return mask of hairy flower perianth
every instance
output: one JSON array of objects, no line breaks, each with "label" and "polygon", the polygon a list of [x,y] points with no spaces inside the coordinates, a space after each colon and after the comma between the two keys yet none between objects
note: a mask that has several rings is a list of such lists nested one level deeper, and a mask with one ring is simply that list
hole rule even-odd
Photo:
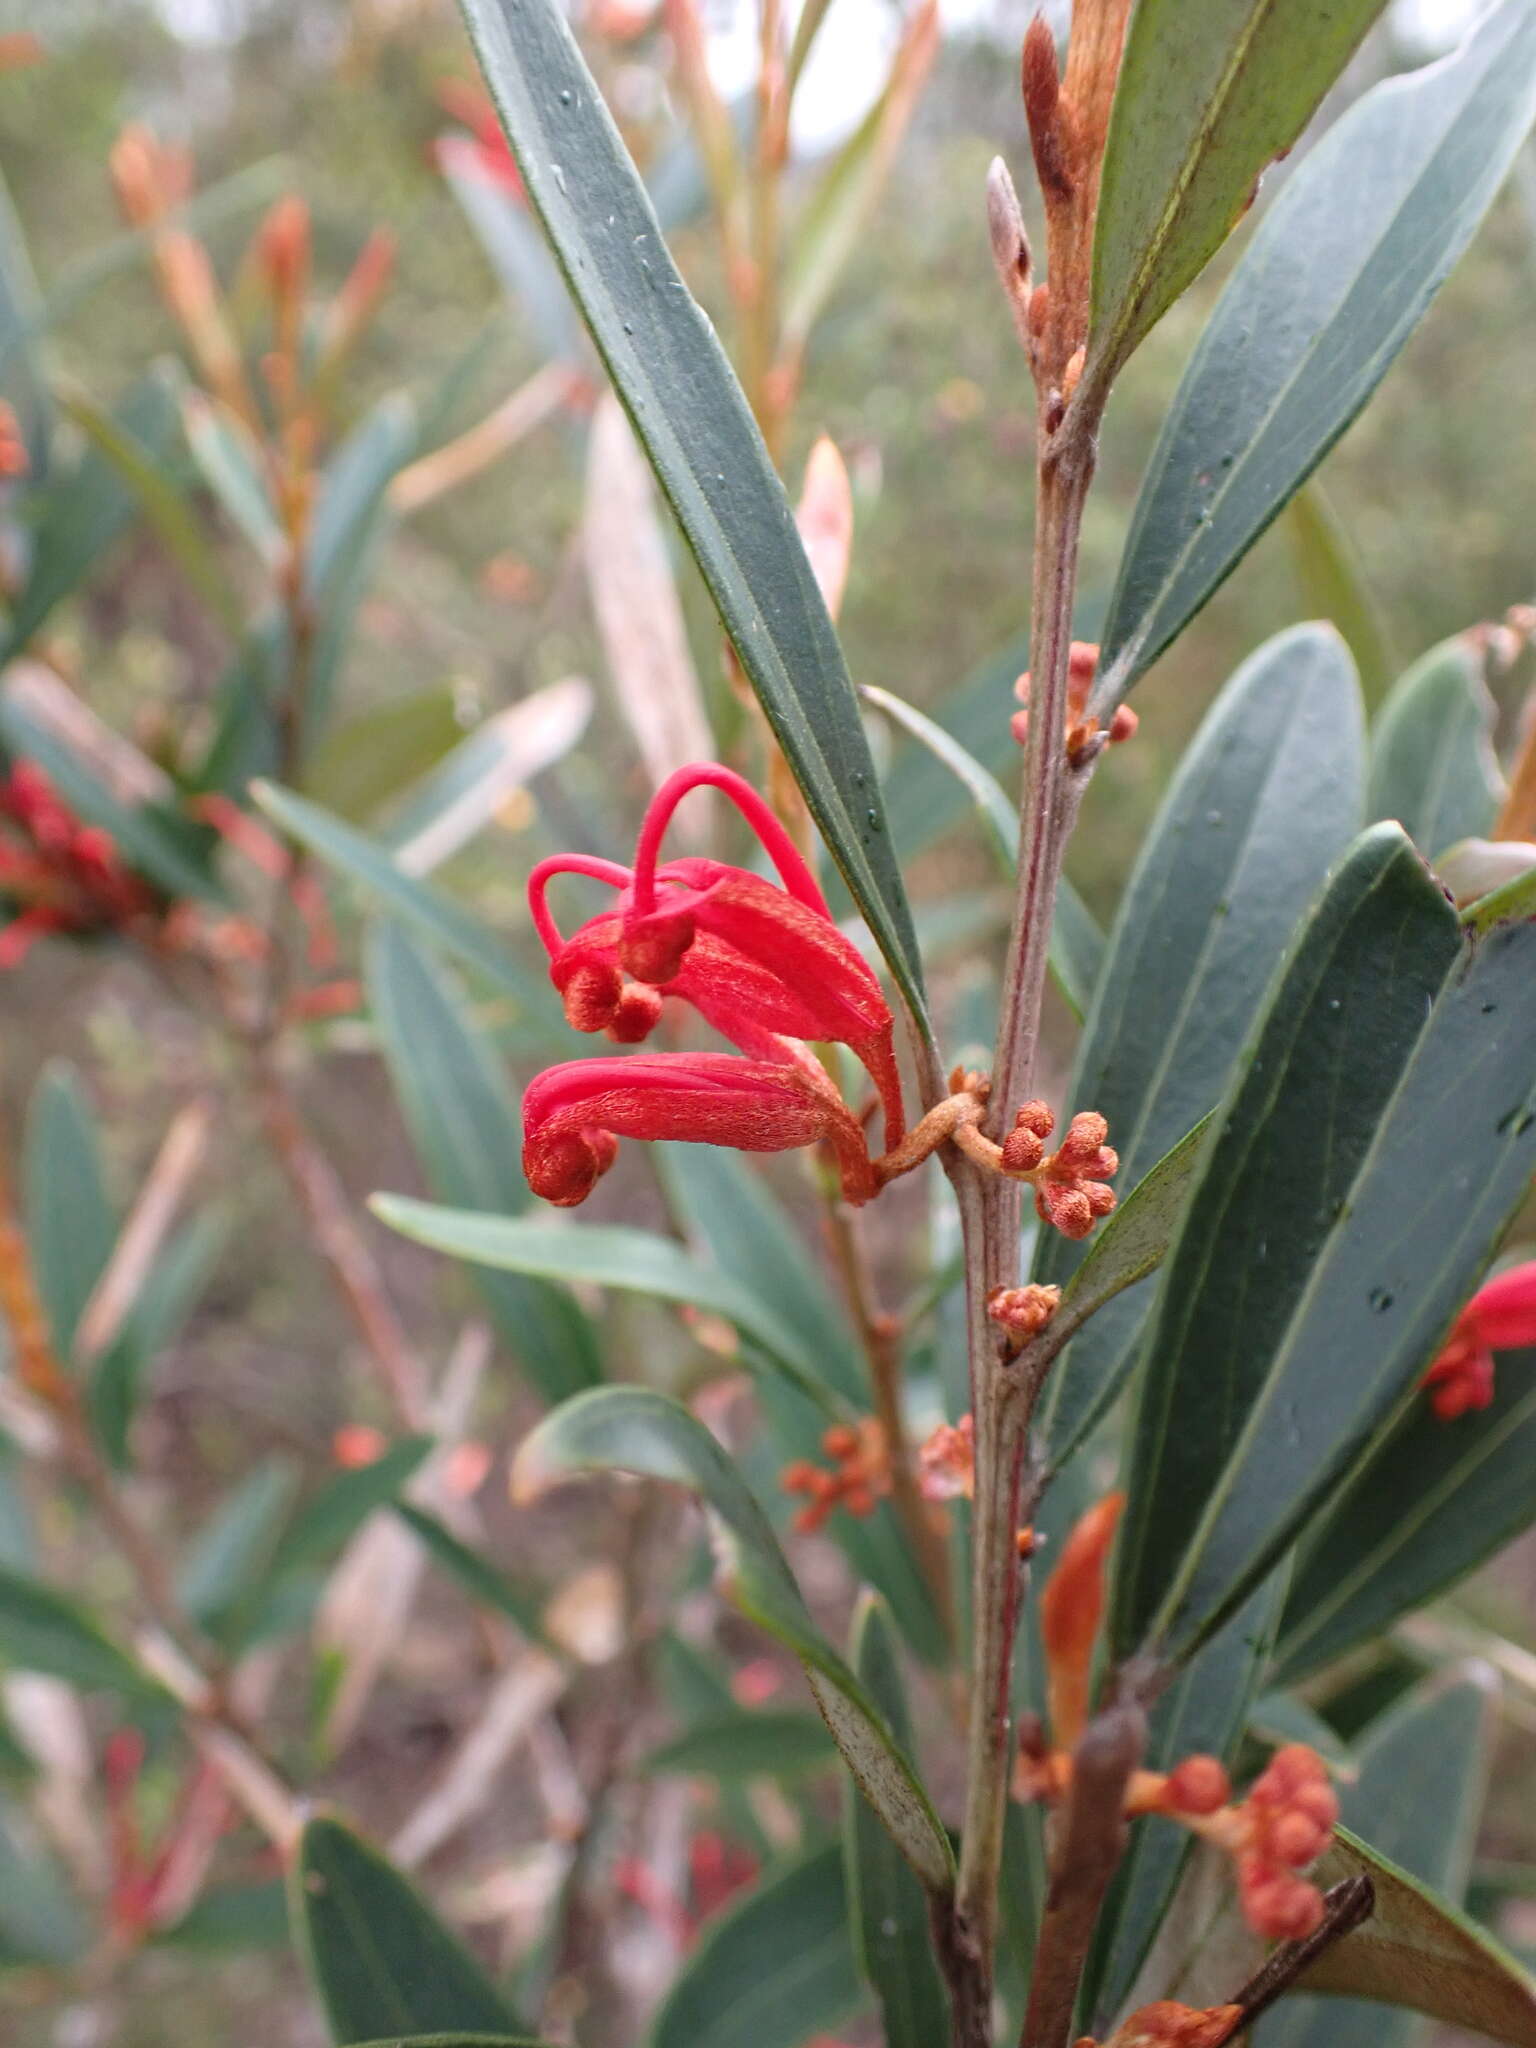
[{"label": "hairy flower perianth", "polygon": [[[729,769],[707,762],[679,769],[660,787],[642,822],[633,869],[577,856],[556,856],[538,864],[529,879],[529,900],[536,928],[550,956],[550,973],[573,1027],[633,1043],[649,1035],[665,998],[681,999],[752,1058],[780,1059],[783,1040],[844,1043],[867,1067],[881,1098],[887,1148],[900,1143],[906,1125],[894,1052],[894,1021],[876,975],[833,921],[819,886],[782,824],[749,783]],[[779,873],[779,885],[744,869],[696,856],[658,864],[661,842],[675,809],[686,795],[703,786],[725,793],[747,821]],[[618,890],[618,905],[563,938],[546,904],[548,883],[559,874],[581,874]]]},{"label": "hairy flower perianth", "polygon": [[[1139,722],[1137,713],[1128,705],[1117,706],[1106,730],[1098,717],[1087,712],[1087,702],[1098,664],[1099,648],[1096,643],[1072,642],[1069,653],[1065,729],[1065,750],[1070,767],[1084,769],[1105,746],[1119,744],[1135,735]],[[1023,708],[1013,714],[1010,722],[1013,736],[1022,748],[1028,741],[1031,676],[1026,670],[1015,682],[1015,694]]]},{"label": "hairy flower perianth", "polygon": [[[1230,2038],[1243,2019],[1243,2007],[1234,2003],[1198,2010],[1169,2000],[1153,2002],[1131,2014],[1104,2044],[1102,2048],[1218,2048]],[[1090,2037],[1083,2036],[1074,2048],[1099,2048]]]},{"label": "hairy flower perianth", "polygon": [[1441,1350],[1422,1382],[1431,1390],[1435,1415],[1447,1421],[1491,1405],[1495,1387],[1495,1351],[1536,1345],[1536,1260],[1509,1268],[1484,1284],[1462,1310]]},{"label": "hairy flower perianth", "polygon": [[21,761],[0,782],[0,969],[17,965],[35,941],[51,933],[88,934],[122,929],[162,908],[152,889],[121,862],[110,833],[80,821],[58,796],[49,777],[31,762]]},{"label": "hairy flower perianth", "polygon": [[813,1059],[755,1060],[717,1053],[664,1053],[601,1057],[557,1065],[536,1076],[523,1097],[524,1171],[532,1191],[558,1207],[580,1204],[615,1161],[618,1137],[720,1144],[747,1151],[772,1152],[825,1142],[836,1159],[845,1200],[860,1205],[877,1191],[862,1128]]},{"label": "hairy flower perianth", "polygon": [[784,1492],[807,1497],[807,1505],[797,1512],[793,1526],[801,1533],[819,1530],[832,1513],[840,1509],[860,1518],[873,1514],[877,1501],[891,1493],[893,1482],[889,1449],[883,1429],[874,1417],[865,1417],[858,1425],[834,1424],[822,1437],[822,1450],[831,1462],[830,1471],[806,1459],[795,1460],[784,1468],[779,1481]]}]

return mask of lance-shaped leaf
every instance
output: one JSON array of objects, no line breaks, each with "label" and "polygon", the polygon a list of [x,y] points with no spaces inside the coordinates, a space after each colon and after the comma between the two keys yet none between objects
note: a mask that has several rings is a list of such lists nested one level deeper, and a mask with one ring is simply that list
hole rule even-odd
[{"label": "lance-shaped leaf", "polygon": [[1239,1603],[1395,1415],[1487,1262],[1536,1165],[1536,924],[1502,928],[1469,949],[1460,943],[1454,914],[1398,826],[1371,829],[1344,860],[1290,957],[1220,1115],[1179,1242],[1164,1265],[1129,1467],[1129,1502],[1116,1575],[1114,1636],[1122,1652],[1141,1646],[1182,1660]]},{"label": "lance-shaped leaf", "polygon": [[[879,2002],[886,2048],[929,2048],[946,2037],[948,2005],[932,1952],[927,1904],[922,1890],[867,1803],[850,1784],[844,1794],[843,1835],[845,1872],[853,1946],[862,1972]],[[911,1738],[895,1633],[888,1610],[877,1594],[865,1592],[856,1610],[850,1656],[854,1669],[904,1745],[910,1746]]]},{"label": "lance-shaped leaf", "polygon": [[1339,120],[1286,183],[1232,274],[1175,396],[1139,498],[1107,623],[1093,708],[1101,712],[1118,701],[1210,596],[1364,405],[1467,244],[1502,183],[1536,112],[1536,18],[1525,0],[1504,0],[1457,52],[1437,65],[1380,84]]},{"label": "lance-shaped leaf", "polygon": [[[1334,861],[1361,822],[1363,735],[1358,691],[1348,654],[1332,630],[1309,625],[1269,641],[1237,671],[1204,721],[1159,809],[1122,900],[1068,1095],[1070,1107],[1100,1109],[1121,1159],[1119,1183],[1133,1188],[1216,1104],[1261,1003],[1282,950]],[[1124,1383],[1150,1302],[1144,1289],[1127,1294],[1098,1315],[1051,1374],[1038,1423],[1052,1464],[1060,1464]],[[1092,1250],[1044,1231],[1037,1243],[1034,1278],[1063,1284]]]},{"label": "lance-shaped leaf", "polygon": [[[823,1379],[861,1410],[869,1406],[868,1366],[845,1312],[822,1273],[812,1251],[767,1184],[740,1155],[719,1147],[662,1144],[653,1149],[661,1180],[680,1230],[723,1271],[746,1285],[792,1325]],[[870,1517],[835,1516],[826,1533],[845,1551],[858,1580],[884,1594],[914,1649],[931,1665],[943,1665],[951,1647],[906,1533],[889,1503],[881,1503]],[[787,1386],[763,1384],[762,1397],[771,1450],[779,1467],[794,1459],[818,1456],[826,1424],[824,1411]]]},{"label": "lance-shaped leaf", "polygon": [[[1311,1873],[1325,1886],[1362,1873],[1372,1880],[1376,1902],[1370,1920],[1298,1980],[1307,1990],[1401,2006],[1521,2048],[1536,2048],[1536,1986],[1521,1965],[1469,1918],[1358,1837],[1340,1827],[1333,1847]],[[1371,2033],[1373,2043],[1386,2034]]]},{"label": "lance-shaped leaf", "polygon": [[[1369,1833],[1372,1850],[1452,1908],[1461,1906],[1486,1791],[1496,1700],[1490,1673],[1475,1669],[1433,1680],[1369,1726],[1359,1742],[1359,1776],[1341,1789],[1341,1819],[1348,1828]],[[1369,1921],[1342,1941],[1322,1966],[1335,1991],[1349,1993],[1349,2003],[1307,1995],[1288,1996],[1259,2024],[1255,2048],[1405,2048],[1426,2030],[1403,2006],[1423,2011],[1421,1986],[1427,1983],[1431,1997],[1450,1988],[1436,1982],[1443,1929],[1437,1929],[1432,1947],[1420,1947],[1398,1914],[1399,1894],[1392,1884]],[[1475,2024],[1487,1989],[1482,1970],[1472,1965],[1480,1982],[1473,2008],[1456,2010],[1455,2025]],[[1395,2011],[1358,2000],[1381,1995],[1354,1989],[1368,1979],[1387,1984]],[[1510,1991],[1506,1982],[1497,1993],[1501,2006]]]},{"label": "lance-shaped leaf", "polygon": [[1530,1473],[1536,1469],[1536,1350],[1500,1355],[1493,1403],[1448,1423],[1436,1416],[1428,1397],[1415,1401],[1401,1424],[1390,1434],[1310,1532],[1300,1557],[1276,1648],[1277,1672],[1291,1684],[1386,1631],[1401,1617],[1445,1592],[1536,1520]]},{"label": "lance-shaped leaf", "polygon": [[463,0],[463,11],[528,192],[626,409],[825,841],[915,1016],[924,1017],[921,971],[908,907],[853,686],[784,493],[720,343],[672,262],[651,204],[555,0]]},{"label": "lance-shaped leaf", "polygon": [[1385,0],[1138,0],[1127,30],[1102,169],[1094,242],[1092,314],[1086,380],[1108,380],[1220,247],[1239,220],[1265,167],[1292,146]]},{"label": "lance-shaped leaf", "polygon": [[824,1722],[813,1714],[791,1710],[747,1710],[731,1708],[700,1721],[680,1735],[650,1750],[634,1766],[648,1775],[701,1775],[731,1781],[763,1775],[792,1776],[824,1769],[836,1761],[837,1751]]},{"label": "lance-shaped leaf", "polygon": [[436,2029],[494,2029],[494,2038],[524,2038],[509,2004],[454,1935],[441,1922],[414,1886],[379,1853],[339,1820],[320,1815],[305,1826],[290,1873],[290,1912],[297,1944],[328,2021],[332,2041],[338,2045],[407,2038]]},{"label": "lance-shaped leaf", "polygon": [[816,1630],[762,1508],[712,1435],[679,1402],[646,1388],[613,1387],[593,1390],[564,1405],[535,1429],[518,1452],[513,1487],[524,1498],[577,1473],[618,1469],[678,1483],[700,1496],[710,1513],[724,1588],[742,1611],[800,1656],[814,1695],[850,1770],[908,1861],[930,1892],[947,1894],[953,1872],[951,1847],[907,1756],[877,1703]]},{"label": "lance-shaped leaf", "polygon": [[370,1205],[384,1223],[430,1248],[482,1265],[544,1279],[617,1288],[685,1304],[728,1319],[770,1364],[828,1415],[847,1420],[851,1405],[822,1384],[818,1359],[779,1312],[733,1275],[693,1258],[669,1238],[626,1226],[568,1226],[442,1207],[395,1195],[376,1195]]},{"label": "lance-shaped leaf", "polygon": [[0,1568],[0,1664],[61,1678],[84,1690],[105,1689],[136,1698],[165,1699],[164,1690],[100,1629],[94,1618],[68,1598],[34,1578]]},{"label": "lance-shaped leaf", "polygon": [[403,871],[387,848],[301,796],[260,781],[252,785],[252,793],[261,809],[281,828],[367,894],[378,905],[429,940],[443,946],[498,989],[525,1002],[528,1013],[535,1016],[542,1006],[530,976],[477,919],[435,888]]},{"label": "lance-shaped leaf", "polygon": [[1295,493],[1285,515],[1293,569],[1303,618],[1330,620],[1341,633],[1356,664],[1367,696],[1374,701],[1390,684],[1399,665],[1393,657],[1391,640],[1378,600],[1367,579],[1349,533],[1325,494],[1316,476]]},{"label": "lance-shaped leaf", "polygon": [[1461,839],[1487,834],[1500,796],[1500,777],[1491,737],[1496,708],[1483,680],[1481,659],[1469,636],[1458,636],[1437,646],[1410,668],[1387,697],[1373,725],[1368,803],[1371,818],[1397,818],[1427,858],[1433,858]]},{"label": "lance-shaped leaf", "polygon": [[110,1259],[118,1230],[118,1218],[107,1188],[100,1129],[79,1074],[73,1066],[57,1059],[44,1068],[28,1104],[22,1165],[22,1195],[29,1259],[57,1352],[68,1357],[81,1316]]},{"label": "lance-shaped leaf", "polygon": [[647,2037],[646,2048],[796,2048],[837,2028],[857,2011],[865,1999],[850,1941],[842,1861],[837,1845],[822,1848],[777,1871],[714,1921],[672,1986]]},{"label": "lance-shaped leaf", "polygon": [[[530,1199],[519,1165],[522,1132],[497,1060],[447,970],[391,923],[372,933],[365,956],[369,1004],[406,1124],[434,1194],[453,1205],[506,1215],[526,1208]],[[498,1333],[545,1401],[557,1401],[603,1379],[602,1357],[593,1325],[566,1289],[480,1266],[474,1276]]]}]

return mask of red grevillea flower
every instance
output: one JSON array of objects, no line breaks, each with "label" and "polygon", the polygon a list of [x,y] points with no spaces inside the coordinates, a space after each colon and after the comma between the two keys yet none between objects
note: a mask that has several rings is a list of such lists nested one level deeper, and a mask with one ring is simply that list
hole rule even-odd
[{"label": "red grevillea flower", "polygon": [[826,1141],[837,1158],[845,1199],[860,1204],[877,1192],[874,1172],[860,1124],[810,1056],[773,1061],[745,1059],[721,1053],[648,1053],[563,1063],[538,1074],[524,1095],[524,1171],[532,1191],[559,1207],[579,1205],[613,1163],[619,1136],[713,1143],[748,1151],[772,1152]]},{"label": "red grevillea flower", "polygon": [[1469,1411],[1488,1408],[1494,1396],[1495,1352],[1536,1345],[1536,1263],[1535,1259],[1510,1268],[1485,1283],[1463,1309],[1437,1359],[1425,1375],[1424,1385],[1433,1389],[1432,1399],[1435,1414],[1450,1421]]},{"label": "red grevillea flower", "polygon": [[[550,972],[572,1026],[633,1044],[650,1035],[665,997],[680,998],[754,1060],[803,1063],[791,1041],[828,1041],[848,1045],[869,1071],[881,1098],[887,1149],[900,1141],[905,1128],[890,1009],[871,968],[835,924],[813,875],[772,810],[740,776],[712,763],[678,769],[659,789],[643,820],[633,870],[578,855],[556,856],[537,865],[528,883],[531,914],[551,959]],[[751,826],[778,871],[779,883],[711,859],[690,856],[658,865],[662,838],[680,800],[700,786],[726,793]],[[546,905],[548,882],[567,872],[608,883],[619,892],[616,906],[564,938]]]},{"label": "red grevillea flower", "polygon": [[0,782],[0,969],[16,966],[33,943],[51,932],[84,934],[122,929],[157,910],[158,900],[146,883],[123,864],[110,834],[80,821],[58,796],[49,777],[30,761],[19,761]]}]

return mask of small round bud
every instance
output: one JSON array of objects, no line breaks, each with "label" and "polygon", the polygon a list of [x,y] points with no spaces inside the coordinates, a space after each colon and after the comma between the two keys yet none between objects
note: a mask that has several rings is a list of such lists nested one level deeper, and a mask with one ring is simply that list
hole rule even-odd
[{"label": "small round bud", "polygon": [[658,990],[646,983],[630,982],[624,986],[607,1029],[609,1037],[619,1044],[637,1044],[647,1039],[660,1017],[663,1000]]}]

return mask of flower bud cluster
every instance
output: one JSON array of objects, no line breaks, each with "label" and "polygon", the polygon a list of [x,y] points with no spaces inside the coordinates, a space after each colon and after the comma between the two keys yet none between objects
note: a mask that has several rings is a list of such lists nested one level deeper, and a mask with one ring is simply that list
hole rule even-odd
[{"label": "flower bud cluster", "polygon": [[1090,1233],[1096,1220],[1114,1211],[1117,1196],[1104,1182],[1118,1170],[1118,1154],[1107,1145],[1108,1125],[1103,1116],[1093,1110],[1075,1114],[1059,1147],[1047,1155],[1044,1145],[1055,1129],[1055,1118],[1046,1104],[1038,1100],[1025,1103],[1017,1113],[1014,1127],[1002,1145],[1002,1169],[1011,1176],[1029,1181],[1034,1189],[1037,1215],[1070,1239],[1082,1239]]},{"label": "flower bud cluster", "polygon": [[859,1518],[872,1514],[878,1500],[889,1494],[892,1486],[890,1456],[883,1429],[875,1418],[865,1418],[857,1425],[839,1424],[828,1428],[822,1439],[822,1450],[833,1466],[828,1470],[807,1459],[795,1460],[782,1470],[780,1485],[785,1492],[806,1497],[807,1503],[795,1517],[794,1528],[807,1533],[820,1529],[834,1511],[841,1509]]},{"label": "flower bud cluster", "polygon": [[918,1453],[920,1491],[926,1499],[937,1502],[958,1498],[972,1499],[974,1495],[975,1463],[974,1419],[968,1413],[956,1424],[940,1424],[921,1446]]},{"label": "flower bud cluster", "polygon": [[[1065,749],[1071,766],[1082,767],[1106,746],[1119,744],[1131,738],[1139,726],[1138,714],[1128,705],[1117,706],[1106,730],[1098,716],[1087,712],[1087,698],[1098,667],[1099,647],[1095,643],[1073,642],[1069,652],[1065,725]],[[1025,671],[1015,682],[1015,694],[1022,708],[1011,716],[1011,732],[1021,747],[1028,743],[1031,674]]]},{"label": "flower bud cluster", "polygon": [[11,828],[0,840],[0,896],[21,906],[10,922],[0,927],[0,968],[16,965],[34,941],[48,932],[86,932],[117,929],[156,909],[156,900],[146,883],[123,865],[109,832],[80,821],[57,794],[49,777],[31,761],[20,761],[0,784],[0,825]]}]

